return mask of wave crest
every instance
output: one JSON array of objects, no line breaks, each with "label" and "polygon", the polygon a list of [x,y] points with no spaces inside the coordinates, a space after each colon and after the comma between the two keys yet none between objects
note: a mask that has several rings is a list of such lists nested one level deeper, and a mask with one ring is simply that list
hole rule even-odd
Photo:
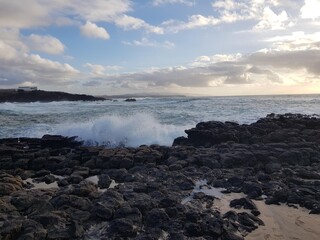
[{"label": "wave crest", "polygon": [[167,146],[171,145],[174,139],[179,136],[185,135],[184,130],[190,127],[188,126],[181,126],[162,124],[153,116],[145,113],[140,113],[129,116],[106,116],[84,123],[76,123],[64,125],[59,128],[58,133],[65,136],[76,136],[87,145],[103,145],[111,147],[120,146],[127,146],[136,147],[144,144],[149,145],[154,144],[167,145]]}]

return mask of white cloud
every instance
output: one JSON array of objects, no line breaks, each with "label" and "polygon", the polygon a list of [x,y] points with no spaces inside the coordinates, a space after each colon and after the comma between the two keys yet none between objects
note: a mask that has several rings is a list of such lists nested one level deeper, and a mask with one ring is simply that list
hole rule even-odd
[{"label": "white cloud", "polygon": [[152,3],[154,6],[158,6],[168,4],[184,4],[188,6],[194,6],[195,4],[195,0],[153,0]]},{"label": "white cloud", "polygon": [[144,29],[149,32],[157,34],[163,34],[163,29],[160,27],[153,26],[145,22],[144,20],[126,15],[122,15],[120,16],[115,18],[114,21],[116,25],[125,29],[126,30],[131,30]]},{"label": "white cloud", "polygon": [[[204,16],[200,14],[190,16],[187,21],[168,20],[163,22],[162,26],[169,32],[174,32],[176,33],[180,31],[185,30],[210,26],[215,26],[227,23],[232,23],[240,21],[247,21],[252,20],[256,22],[255,30],[275,30],[284,29],[288,27],[292,27],[294,24],[287,14],[286,10],[283,9],[284,5],[276,0],[271,0],[267,1],[261,0],[246,0],[242,1],[228,0],[220,0],[211,2],[211,4],[216,14],[214,15]],[[288,4],[286,6],[293,6],[292,4]],[[280,13],[276,15],[275,11]],[[276,8],[274,10],[270,7]]]},{"label": "white cloud", "polygon": [[306,19],[316,19],[320,17],[320,0],[305,0],[305,2],[302,8],[301,9],[301,18]]},{"label": "white cloud", "polygon": [[[80,72],[68,64],[66,64],[44,58],[36,54],[29,53],[30,50],[27,45],[22,42],[26,39],[20,36],[19,32],[11,31],[6,33],[7,38],[0,39],[0,52],[5,53],[6,54],[0,54],[0,80],[0,85],[12,86],[13,85],[29,82],[40,84],[68,84],[72,78]],[[3,32],[4,31],[0,31],[0,38]]]},{"label": "white cloud", "polygon": [[117,16],[125,13],[131,10],[131,1],[127,0],[94,0],[90,1],[76,0],[71,0],[66,2],[66,7],[70,9],[70,11],[82,18],[93,22],[104,21],[109,22],[113,20]]},{"label": "white cloud", "polygon": [[90,69],[90,74],[95,77],[99,77],[104,76],[108,74],[107,72],[112,72],[121,70],[123,68],[120,66],[114,65],[110,66],[106,66],[98,64],[86,63],[85,66],[86,67]]},{"label": "white cloud", "polygon": [[202,27],[211,26],[215,26],[220,23],[220,20],[212,16],[204,17],[206,16],[198,15],[193,15],[191,16],[190,16],[187,22],[178,21],[172,20],[166,21],[162,24],[168,32],[172,32],[176,33],[182,30],[187,30]]},{"label": "white cloud", "polygon": [[278,36],[267,39],[266,41],[272,43],[272,49],[276,50],[277,51],[293,51],[314,50],[320,50],[320,32],[316,32],[312,34],[307,34],[302,31],[297,31],[299,32],[293,32],[292,34],[288,35]]},{"label": "white cloud", "polygon": [[[27,82],[32,82],[40,84],[53,84],[51,85],[60,84],[68,84],[68,82],[80,72],[68,64],[63,64],[58,62],[43,58],[38,55],[28,54],[19,55],[14,58],[7,59],[9,57],[0,58],[0,62],[1,78],[8,80],[4,83],[0,81],[0,85],[12,85],[19,84]],[[3,49],[3,45],[1,48]]]},{"label": "white cloud", "polygon": [[154,41],[150,40],[147,38],[143,38],[140,40],[135,40],[130,42],[128,41],[123,41],[123,44],[131,46],[151,47],[156,47],[171,48],[175,47],[175,44],[169,41],[165,41],[162,43],[161,43]]},{"label": "white cloud", "polygon": [[257,30],[262,30],[266,29],[275,30],[284,29],[294,23],[289,23],[289,19],[287,14],[286,11],[283,10],[282,12],[277,15],[271,8],[267,7],[265,7],[263,11],[263,14],[261,19],[258,24],[253,28]]},{"label": "white cloud", "polygon": [[[262,51],[247,55],[237,54],[228,55],[222,54],[211,56],[199,56],[195,61],[188,66],[182,66],[163,68],[154,68],[141,72],[137,72],[121,74],[108,74],[101,77],[105,79],[107,83],[113,86],[130,88],[130,86],[134,86],[140,90],[146,88],[150,89],[169,88],[206,88],[241,85],[250,86],[262,86],[266,85],[281,86],[296,86],[298,85],[319,82],[320,78],[320,49],[298,50],[285,50],[272,49],[262,52]],[[283,37],[285,39],[290,37]]]},{"label": "white cloud", "polygon": [[11,28],[25,28],[37,26],[43,26],[47,25],[49,21],[48,16],[50,11],[47,5],[35,0],[26,0],[22,2],[18,1],[6,0],[0,0],[0,27]]},{"label": "white cloud", "polygon": [[255,19],[259,14],[263,8],[264,1],[254,0],[237,1],[231,0],[220,0],[218,1],[213,1],[212,3],[212,7],[220,14],[219,19],[224,22],[236,22],[234,21],[244,20]]},{"label": "white cloud", "polygon": [[202,66],[206,66],[209,64],[211,64],[221,62],[234,62],[238,61],[243,57],[242,54],[238,53],[236,54],[228,54],[230,55],[224,54],[218,54],[211,56],[203,56],[197,57],[193,63],[191,63],[191,66],[197,67]]},{"label": "white cloud", "polygon": [[12,29],[0,28],[0,40],[9,45],[18,51],[23,51],[25,52],[29,51],[29,48],[25,42],[26,41],[22,41],[21,38],[19,30],[15,29]]},{"label": "white cloud", "polygon": [[163,33],[162,29],[156,26],[150,25],[141,19],[133,17],[127,15],[128,12],[132,10],[132,1],[128,0],[94,0],[90,1],[76,0],[61,1],[63,0],[54,1],[42,0],[24,0],[23,5],[20,1],[2,0],[0,3],[0,27],[24,29],[22,28],[29,28],[43,26],[67,24],[77,24],[81,21],[98,22],[106,22],[113,23],[127,30],[145,29],[146,31],[159,34]]},{"label": "white cloud", "polygon": [[55,55],[57,54],[61,54],[63,53],[65,48],[64,46],[59,39],[56,38],[48,35],[44,36],[33,34],[32,34],[26,38],[27,45],[28,45],[31,50],[39,51],[42,52]]},{"label": "white cloud", "polygon": [[0,40],[0,51],[1,53],[5,53],[6,54],[1,54],[0,56],[3,61],[8,61],[15,60],[13,59],[17,56],[17,52],[15,48],[7,44],[3,41]]},{"label": "white cloud", "polygon": [[110,38],[110,36],[106,30],[104,28],[100,27],[99,27],[95,24],[89,21],[87,21],[84,25],[80,27],[81,33],[85,36],[89,37],[90,38],[99,38],[104,39],[106,40]]}]

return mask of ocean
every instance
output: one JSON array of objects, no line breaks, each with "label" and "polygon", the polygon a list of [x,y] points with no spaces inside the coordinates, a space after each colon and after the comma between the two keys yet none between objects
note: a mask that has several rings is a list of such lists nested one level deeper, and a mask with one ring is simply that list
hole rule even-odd
[{"label": "ocean", "polygon": [[175,137],[185,136],[184,130],[194,127],[198,122],[211,120],[222,121],[234,121],[241,124],[245,123],[249,124],[270,113],[289,113],[315,114],[320,115],[320,95],[281,95],[277,96],[251,96],[229,97],[158,97],[136,98],[137,102],[126,102],[122,99],[118,99],[93,102],[60,102],[42,103],[38,102],[32,103],[0,103],[0,138],[25,137],[41,137],[45,134],[58,134],[66,136],[76,136],[87,145],[126,146],[136,147],[145,144],[152,144],[171,145]]}]

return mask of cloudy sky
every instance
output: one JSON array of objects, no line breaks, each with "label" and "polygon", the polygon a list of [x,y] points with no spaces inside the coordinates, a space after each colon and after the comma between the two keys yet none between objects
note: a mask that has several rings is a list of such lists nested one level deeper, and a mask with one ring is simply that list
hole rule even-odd
[{"label": "cloudy sky", "polygon": [[197,95],[236,95],[320,93],[320,0],[125,0],[0,0],[0,88],[11,88],[24,85],[35,85],[42,89],[101,95],[132,93],[175,93]]}]

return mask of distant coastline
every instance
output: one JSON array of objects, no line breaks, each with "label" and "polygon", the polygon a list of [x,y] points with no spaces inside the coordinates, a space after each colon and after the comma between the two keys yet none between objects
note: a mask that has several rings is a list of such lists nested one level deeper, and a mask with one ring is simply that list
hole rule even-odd
[{"label": "distant coastline", "polygon": [[127,94],[109,95],[100,95],[96,97],[101,97],[105,99],[123,98],[142,98],[151,97],[149,98],[156,97],[160,98],[165,97],[186,97],[186,95],[174,94],[169,94],[159,93],[161,94],[153,93],[139,93],[135,94]]},{"label": "distant coastline", "polygon": [[14,89],[1,89],[0,92],[0,102],[42,102],[65,101],[100,101],[105,100],[105,98],[82,94],[73,94],[64,92],[50,91],[39,90],[33,91],[18,91]]}]

